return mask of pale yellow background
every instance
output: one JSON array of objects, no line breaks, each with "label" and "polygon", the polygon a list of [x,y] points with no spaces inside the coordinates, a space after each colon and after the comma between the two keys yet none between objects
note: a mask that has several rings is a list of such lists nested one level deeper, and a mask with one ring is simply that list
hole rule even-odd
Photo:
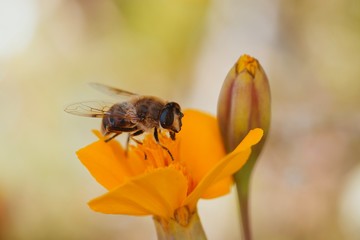
[{"label": "pale yellow background", "polygon": [[[75,157],[75,151],[96,139],[89,130],[99,127],[99,119],[81,118],[66,114],[63,110],[67,104],[83,100],[110,99],[88,86],[87,82],[96,81],[143,94],[150,94],[177,101],[185,108],[192,107],[215,114],[218,92],[228,71],[240,55],[246,53],[258,58],[268,75],[272,91],[272,125],[268,142],[253,175],[251,207],[254,239],[280,240],[299,239],[359,239],[360,233],[360,108],[360,2],[356,0],[257,1],[217,0],[172,1],[158,0],[131,1],[37,0],[0,0],[0,11],[0,233],[7,239],[156,239],[151,217],[113,216],[91,212],[85,204],[88,200],[105,192],[88,173]],[[235,194],[199,203],[200,216],[210,240],[227,239],[240,239]],[[201,133],[194,133],[194,137],[201,137]]]}]

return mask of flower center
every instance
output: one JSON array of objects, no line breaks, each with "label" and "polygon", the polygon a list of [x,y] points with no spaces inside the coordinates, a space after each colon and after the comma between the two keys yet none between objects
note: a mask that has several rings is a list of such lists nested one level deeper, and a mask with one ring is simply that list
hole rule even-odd
[{"label": "flower center", "polygon": [[[179,171],[184,175],[188,182],[188,195],[194,188],[194,182],[192,177],[185,166],[185,165],[180,157],[179,150],[181,142],[181,139],[172,140],[166,133],[159,133],[159,143],[156,142],[151,134],[147,134],[144,138],[142,144],[138,144],[130,147],[130,151],[136,153],[137,157],[142,158],[145,166],[145,172],[153,171],[155,169],[168,167],[173,168]],[[170,151],[171,155],[169,153],[164,147],[165,147]]]}]

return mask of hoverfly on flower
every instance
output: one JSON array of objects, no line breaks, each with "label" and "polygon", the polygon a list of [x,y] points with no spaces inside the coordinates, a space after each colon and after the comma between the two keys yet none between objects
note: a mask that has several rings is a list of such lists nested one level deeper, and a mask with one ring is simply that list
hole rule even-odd
[{"label": "hoverfly on flower", "polygon": [[102,101],[86,101],[72,104],[66,107],[65,111],[71,114],[82,116],[98,118],[102,118],[101,131],[107,142],[113,139],[124,132],[128,133],[127,146],[130,139],[140,144],[142,143],[134,137],[153,130],[154,138],[159,145],[168,152],[173,160],[173,157],[169,149],[160,143],[158,134],[161,128],[167,130],[172,140],[175,140],[175,135],[181,130],[183,113],[179,104],[175,102],[170,102],[154,96],[145,96],[97,83],[91,83],[91,86],[106,93],[126,98],[127,100],[113,104]]}]

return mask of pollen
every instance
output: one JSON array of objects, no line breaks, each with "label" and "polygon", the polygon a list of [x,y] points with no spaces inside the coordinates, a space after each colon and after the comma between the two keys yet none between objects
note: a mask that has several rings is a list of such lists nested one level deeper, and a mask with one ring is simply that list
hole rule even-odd
[{"label": "pollen", "polygon": [[[184,175],[187,180],[188,186],[188,193],[194,190],[195,184],[191,174],[186,167],[183,161],[181,161],[179,147],[180,149],[181,139],[172,140],[167,133],[164,132],[159,134],[159,143],[156,142],[151,134],[146,135],[143,140],[142,144],[138,144],[131,147],[130,151],[136,153],[137,158],[142,158],[145,165],[145,172],[150,172],[160,168],[172,168],[182,173],[183,177]],[[173,157],[173,160],[170,154],[161,146],[165,146],[169,150]]]}]

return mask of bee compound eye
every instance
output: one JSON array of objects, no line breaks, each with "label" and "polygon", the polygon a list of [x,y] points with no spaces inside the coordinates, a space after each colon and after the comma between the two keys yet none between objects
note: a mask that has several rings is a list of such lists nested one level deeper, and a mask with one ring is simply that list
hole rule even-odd
[{"label": "bee compound eye", "polygon": [[162,112],[160,116],[160,123],[163,128],[167,128],[171,127],[174,121],[174,114],[171,108],[165,108]]}]

